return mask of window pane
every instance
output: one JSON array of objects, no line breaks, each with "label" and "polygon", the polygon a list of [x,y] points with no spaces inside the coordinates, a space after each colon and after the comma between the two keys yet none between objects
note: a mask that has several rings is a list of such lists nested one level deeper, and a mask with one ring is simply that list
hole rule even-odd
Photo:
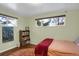
[{"label": "window pane", "polygon": [[64,17],[59,17],[59,25],[64,25]]},{"label": "window pane", "polygon": [[17,20],[13,18],[1,15],[0,16],[0,22],[2,25],[3,26],[17,26]]},{"label": "window pane", "polygon": [[52,18],[51,21],[51,26],[57,26],[58,22],[58,18]]},{"label": "window pane", "polygon": [[39,26],[41,26],[41,23],[38,19],[37,24]]},{"label": "window pane", "polygon": [[37,20],[37,25],[40,26],[53,26],[64,25],[65,19],[65,17],[61,16],[59,17],[49,18],[45,19]]},{"label": "window pane", "polygon": [[15,40],[14,39],[14,38],[13,34],[14,36],[13,27],[2,27],[2,41],[3,43],[11,41]]},{"label": "window pane", "polygon": [[51,19],[44,19],[43,22],[43,26],[49,26],[49,25],[51,21]]}]

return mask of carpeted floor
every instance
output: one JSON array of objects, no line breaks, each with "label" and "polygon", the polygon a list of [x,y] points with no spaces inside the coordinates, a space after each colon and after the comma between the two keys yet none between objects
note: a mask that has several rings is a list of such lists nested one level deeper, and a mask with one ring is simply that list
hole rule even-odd
[{"label": "carpeted floor", "polygon": [[21,49],[10,54],[8,55],[11,56],[34,56],[34,48],[24,48],[26,49]]}]

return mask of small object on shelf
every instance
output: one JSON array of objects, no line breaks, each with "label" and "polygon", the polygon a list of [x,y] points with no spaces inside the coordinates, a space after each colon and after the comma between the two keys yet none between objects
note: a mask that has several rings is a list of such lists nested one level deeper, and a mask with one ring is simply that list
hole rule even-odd
[{"label": "small object on shelf", "polygon": [[24,46],[28,44],[30,44],[30,33],[29,29],[27,30],[20,30],[19,33],[20,45],[20,46]]},{"label": "small object on shelf", "polygon": [[25,27],[25,30],[29,30],[29,27]]}]

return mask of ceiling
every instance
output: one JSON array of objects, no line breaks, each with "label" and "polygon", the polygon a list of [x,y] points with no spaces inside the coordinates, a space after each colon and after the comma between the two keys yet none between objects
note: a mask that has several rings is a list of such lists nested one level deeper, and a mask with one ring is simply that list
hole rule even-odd
[{"label": "ceiling", "polygon": [[44,13],[58,10],[66,10],[64,11],[68,10],[79,9],[79,3],[0,3],[0,10],[1,8],[7,10],[9,13],[9,11],[16,12],[17,15],[24,16],[32,16]]}]

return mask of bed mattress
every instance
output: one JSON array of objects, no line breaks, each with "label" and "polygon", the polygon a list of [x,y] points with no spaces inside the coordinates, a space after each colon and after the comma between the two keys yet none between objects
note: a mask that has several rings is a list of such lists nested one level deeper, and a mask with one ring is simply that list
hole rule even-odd
[{"label": "bed mattress", "polygon": [[51,56],[66,56],[64,55],[69,56],[77,56],[78,55],[79,57],[79,46],[77,46],[74,42],[70,41],[62,40],[54,40],[50,45],[48,48],[48,55]]}]

